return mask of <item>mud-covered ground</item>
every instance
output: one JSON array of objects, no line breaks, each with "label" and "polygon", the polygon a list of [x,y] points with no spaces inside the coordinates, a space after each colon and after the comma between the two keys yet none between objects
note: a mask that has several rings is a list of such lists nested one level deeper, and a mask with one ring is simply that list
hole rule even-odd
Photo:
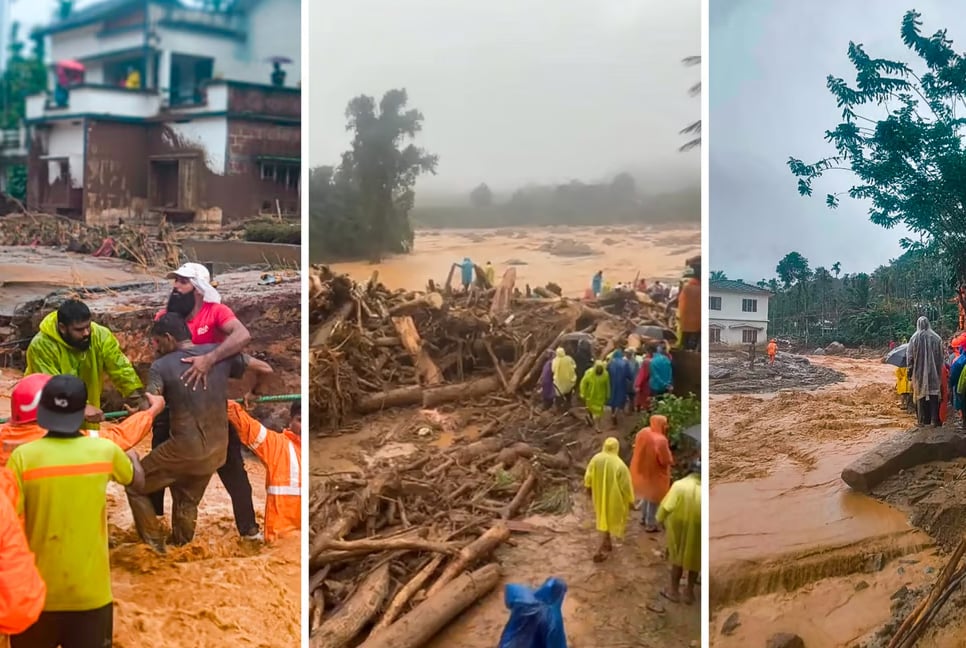
[{"label": "mud-covered ground", "polygon": [[[531,528],[530,533],[517,533],[495,553],[504,571],[504,584],[514,582],[537,586],[550,577],[562,578],[569,587],[563,608],[568,644],[571,648],[632,648],[648,646],[688,647],[701,644],[701,606],[669,603],[658,594],[667,581],[667,565],[662,557],[664,534],[645,534],[636,517],[630,521],[628,535],[607,562],[596,564],[591,560],[597,541],[591,505],[583,491],[582,484],[572,484],[573,509],[565,515],[532,515],[518,520]],[[395,434],[401,419],[415,412],[400,410],[366,418],[342,436],[312,437],[310,444],[310,465],[313,480],[325,479],[330,474],[361,469],[369,463],[390,457],[406,462],[406,457],[430,446],[442,450],[458,442],[474,440],[479,430],[472,426],[459,426],[454,430],[435,433],[422,438]],[[491,648],[496,644],[508,618],[501,585],[457,618],[428,644],[426,648]],[[586,447],[599,448],[605,437],[616,433],[625,439],[637,422],[626,416],[618,430],[608,429],[596,436],[588,427]]]},{"label": "mud-covered ground", "polygon": [[812,390],[822,386],[836,383],[844,380],[844,375],[832,367],[814,363],[805,356],[782,352],[777,353],[775,364],[770,363],[765,352],[760,349],[752,366],[747,350],[712,350],[709,356],[709,380],[711,394],[763,393],[789,389],[802,390]]},{"label": "mud-covered ground", "polygon": [[[711,509],[711,642],[718,648],[761,645],[774,633],[789,632],[801,635],[806,646],[851,648],[864,643],[893,618],[893,602],[909,595],[904,592],[931,584],[945,557],[931,537],[911,524],[906,511],[850,490],[839,477],[843,468],[883,440],[914,425],[913,417],[901,409],[894,387],[894,369],[875,360],[828,356],[812,358],[813,365],[841,373],[841,381],[815,390],[713,397],[710,422]],[[920,484],[907,478],[902,484],[912,494]],[[736,613],[738,625],[725,631],[725,622]]]}]

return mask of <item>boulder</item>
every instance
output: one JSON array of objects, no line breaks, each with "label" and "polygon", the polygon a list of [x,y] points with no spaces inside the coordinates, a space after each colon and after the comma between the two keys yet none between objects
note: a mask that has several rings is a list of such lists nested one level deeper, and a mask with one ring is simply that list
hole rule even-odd
[{"label": "boulder", "polygon": [[779,633],[768,639],[766,644],[766,648],[804,648],[804,641],[800,636],[790,633]]},{"label": "boulder", "polygon": [[836,341],[829,344],[825,349],[826,354],[831,355],[840,355],[844,353],[845,349],[844,345]]},{"label": "boulder", "polygon": [[842,471],[841,478],[853,489],[867,494],[878,484],[903,470],[934,461],[947,461],[966,456],[966,437],[957,430],[930,427],[921,429],[917,428],[897,433],[854,461]]}]

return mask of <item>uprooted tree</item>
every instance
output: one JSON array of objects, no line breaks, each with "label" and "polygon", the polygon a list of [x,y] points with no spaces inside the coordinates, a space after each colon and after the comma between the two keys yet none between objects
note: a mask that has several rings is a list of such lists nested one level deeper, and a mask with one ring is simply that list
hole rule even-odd
[{"label": "uprooted tree", "polygon": [[836,148],[836,154],[809,164],[793,157],[788,160],[789,169],[798,179],[798,192],[805,197],[813,194],[813,182],[832,170],[852,171],[858,181],[845,192],[827,194],[826,203],[831,209],[838,206],[841,195],[870,202],[869,217],[872,222],[888,229],[902,224],[920,239],[904,238],[901,243],[906,250],[935,249],[943,259],[959,298],[959,328],[966,328],[966,153],[963,148],[963,132],[966,122],[961,116],[966,100],[966,57],[954,51],[945,29],[923,37],[921,15],[912,9],[903,16],[900,32],[903,43],[919,57],[918,65],[869,56],[862,45],[850,41],[847,54],[857,73],[854,85],[830,75],[826,84],[842,111],[842,122],[826,133],[826,139]]}]

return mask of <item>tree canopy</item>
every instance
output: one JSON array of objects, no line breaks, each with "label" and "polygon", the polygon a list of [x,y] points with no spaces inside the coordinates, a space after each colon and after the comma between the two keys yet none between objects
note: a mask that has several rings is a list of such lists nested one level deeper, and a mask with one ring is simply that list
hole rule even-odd
[{"label": "tree canopy", "polygon": [[[680,134],[687,136],[689,139],[680,147],[679,151],[686,152],[701,145],[701,136],[702,128],[701,119],[693,122],[681,130]],[[687,67],[701,66],[701,56],[689,56],[682,61]],[[693,97],[699,96],[701,92],[701,82],[699,81],[689,89],[689,94]]]},{"label": "tree canopy", "polygon": [[857,179],[846,192],[826,194],[826,205],[837,208],[842,195],[868,202],[870,221],[887,229],[902,224],[919,238],[901,241],[906,250],[928,250],[945,261],[937,270],[944,281],[955,280],[961,305],[966,306],[963,289],[966,284],[966,153],[963,148],[964,110],[966,103],[966,58],[955,51],[945,29],[923,36],[921,14],[909,10],[901,20],[900,39],[917,58],[915,65],[869,55],[863,45],[849,42],[848,57],[856,73],[852,83],[830,75],[826,84],[841,111],[842,121],[824,135],[835,149],[835,154],[808,164],[791,156],[787,164],[798,180],[798,192],[811,197],[816,181],[832,170],[850,171]]},{"label": "tree canopy", "polygon": [[491,206],[493,202],[493,196],[492,192],[486,183],[482,183],[470,193],[470,198],[471,202],[474,207],[483,208]]}]

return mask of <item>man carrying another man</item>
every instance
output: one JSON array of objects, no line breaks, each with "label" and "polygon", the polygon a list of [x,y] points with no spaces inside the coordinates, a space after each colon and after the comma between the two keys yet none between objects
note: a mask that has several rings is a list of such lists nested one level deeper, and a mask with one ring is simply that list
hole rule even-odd
[{"label": "man carrying another man", "polygon": [[[220,293],[210,284],[210,274],[204,266],[196,263],[187,263],[168,275],[174,284],[166,308],[157,314],[156,322],[166,313],[176,313],[186,321],[192,343],[197,347],[205,346],[206,353],[184,357],[182,369],[188,369],[183,378],[189,387],[203,387],[208,375],[217,364],[242,352],[252,338],[249,331],[237,318],[230,308],[221,303]],[[231,498],[237,531],[246,540],[259,541],[263,538],[255,518],[251,486],[246,473],[237,431],[229,428],[225,459],[216,470]],[[156,447],[168,439],[170,434],[170,420],[166,413],[156,419],[151,448]],[[162,516],[164,512],[164,488],[150,495],[156,516]]]}]

